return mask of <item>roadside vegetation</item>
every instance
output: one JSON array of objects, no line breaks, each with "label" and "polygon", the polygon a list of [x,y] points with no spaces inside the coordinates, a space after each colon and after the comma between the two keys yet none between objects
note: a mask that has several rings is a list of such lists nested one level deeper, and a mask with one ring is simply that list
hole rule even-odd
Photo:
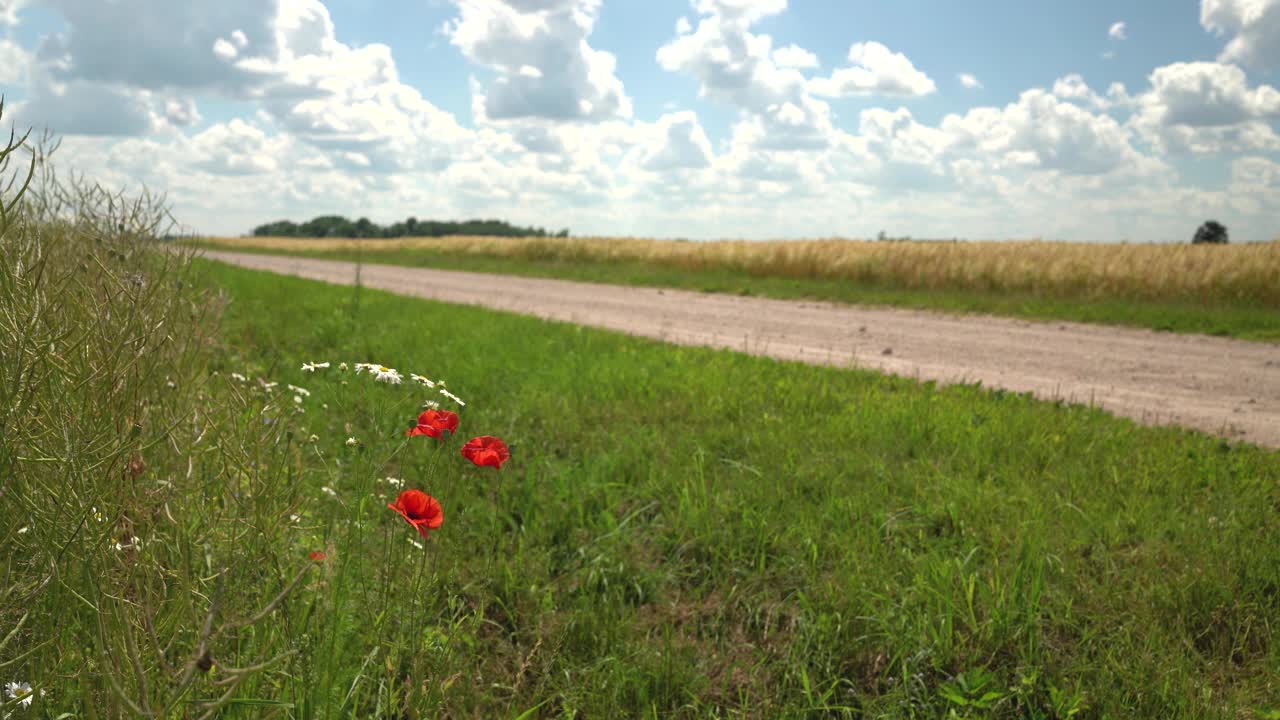
[{"label": "roadside vegetation", "polygon": [[986,313],[1038,320],[1068,320],[1271,341],[1280,340],[1280,242],[1225,245],[1127,245],[1045,242],[861,242],[857,241],[695,242],[632,239],[455,237],[376,240],[253,238],[201,238],[201,247],[379,263],[789,298],[804,298],[960,312]]},{"label": "roadside vegetation", "polygon": [[[169,225],[162,198],[128,198],[53,171],[10,145],[0,244],[0,717],[168,718],[725,717],[1269,718],[1279,713],[1280,464],[1277,453],[1171,428],[1144,428],[1095,410],[971,387],[951,387],[655,342],[513,315],[251,272],[201,260],[156,241]],[[37,178],[18,199],[29,166]]]}]

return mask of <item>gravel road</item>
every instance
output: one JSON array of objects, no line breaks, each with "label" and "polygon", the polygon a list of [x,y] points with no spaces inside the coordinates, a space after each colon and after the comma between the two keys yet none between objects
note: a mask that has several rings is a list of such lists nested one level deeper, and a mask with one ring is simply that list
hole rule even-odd
[{"label": "gravel road", "polygon": [[[675,343],[716,347],[811,363],[867,368],[914,378],[944,382],[975,382],[1052,399],[1091,404],[1147,424],[1173,423],[1274,448],[1280,447],[1280,345],[1063,322],[1041,323],[985,316],[962,316],[811,301],[780,300],[474,273],[366,264],[360,276],[364,285],[406,295],[480,306],[619,331]],[[340,284],[352,284],[356,271],[353,263],[206,250],[206,257],[237,265]]]}]

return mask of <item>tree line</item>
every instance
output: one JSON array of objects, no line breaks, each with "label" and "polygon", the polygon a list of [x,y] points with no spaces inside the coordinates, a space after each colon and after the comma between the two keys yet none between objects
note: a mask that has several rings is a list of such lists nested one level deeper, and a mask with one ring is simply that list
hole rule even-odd
[{"label": "tree line", "polygon": [[255,236],[324,238],[329,237],[358,238],[436,237],[452,235],[522,237],[569,237],[568,228],[552,233],[541,227],[519,227],[502,220],[486,219],[476,219],[461,221],[451,221],[419,220],[412,216],[403,221],[384,226],[375,223],[364,217],[354,220],[338,215],[323,215],[301,223],[284,220],[268,223],[255,227],[251,233]]}]

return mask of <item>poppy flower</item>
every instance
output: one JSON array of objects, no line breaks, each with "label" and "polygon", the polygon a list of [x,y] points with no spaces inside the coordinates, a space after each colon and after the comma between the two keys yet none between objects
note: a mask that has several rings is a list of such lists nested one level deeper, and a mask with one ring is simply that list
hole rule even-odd
[{"label": "poppy flower", "polygon": [[327,559],[326,553],[316,550],[318,551],[311,551],[308,556],[310,560],[317,562],[323,561]]},{"label": "poppy flower", "polygon": [[406,430],[406,436],[410,437],[422,435],[439,439],[443,438],[446,431],[450,434],[455,433],[459,423],[459,417],[455,412],[432,409],[428,409],[419,416],[415,427]]},{"label": "poppy flower", "polygon": [[501,465],[510,459],[510,453],[506,444],[500,439],[490,436],[480,436],[470,440],[462,447],[461,454],[477,466],[490,466],[500,470]]},{"label": "poppy flower", "polygon": [[438,529],[443,524],[443,514],[441,505],[436,499],[417,489],[409,489],[400,493],[395,503],[389,503],[388,507],[398,513],[408,522],[415,527],[424,538],[428,536],[428,529]]}]

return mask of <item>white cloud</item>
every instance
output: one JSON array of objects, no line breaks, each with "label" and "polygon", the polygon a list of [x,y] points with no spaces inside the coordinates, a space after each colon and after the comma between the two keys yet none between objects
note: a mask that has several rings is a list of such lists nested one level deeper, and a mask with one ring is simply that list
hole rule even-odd
[{"label": "white cloud", "polygon": [[637,164],[647,171],[663,172],[673,170],[705,168],[711,165],[713,154],[711,144],[699,122],[696,114],[688,110],[664,115],[656,124],[655,131],[641,149]]},{"label": "white cloud", "polygon": [[1125,21],[1118,21],[1109,26],[1108,35],[1111,39],[1122,41],[1127,39],[1127,29]]},{"label": "white cloud", "polygon": [[[7,38],[0,38],[0,85],[9,85],[14,86],[27,84],[27,75],[31,60],[31,55],[20,45]],[[0,17],[4,17],[1,12]]]},{"label": "white cloud", "polygon": [[494,69],[499,75],[483,92],[480,104],[485,118],[491,120],[531,118],[598,120],[631,116],[632,106],[615,71],[616,60],[612,54],[592,48],[586,41],[594,26],[600,0],[456,0],[460,16],[445,26],[451,41],[472,62]]},{"label": "white cloud", "polygon": [[970,73],[960,73],[957,77],[958,80],[963,87],[970,89],[982,89],[983,85],[979,79],[974,75]]},{"label": "white cloud", "polygon": [[18,13],[24,6],[28,4],[28,0],[0,0],[0,27],[17,25],[19,21],[18,18]]},{"label": "white cloud", "polygon": [[1250,88],[1244,71],[1235,65],[1207,62],[1189,62],[1160,66],[1150,76],[1151,89],[1131,99],[1136,111],[1129,123],[1159,149],[1168,152],[1187,152],[1206,153],[1235,150],[1275,149],[1280,142],[1270,124],[1280,116],[1280,91],[1266,85]]},{"label": "white cloud", "polygon": [[810,69],[820,67],[820,62],[815,54],[796,45],[791,45],[775,49],[772,54],[773,63],[781,68]]},{"label": "white cloud", "polygon": [[1230,39],[1218,57],[1219,62],[1239,62],[1258,69],[1274,68],[1280,64],[1280,0],[1201,0],[1200,24],[1207,30],[1220,36],[1229,35]]},{"label": "white cloud", "polygon": [[[698,82],[700,95],[740,110],[742,127],[735,129],[735,142],[749,141],[761,149],[813,149],[826,147],[832,132],[829,105],[809,94],[804,76],[797,68],[780,66],[774,56],[771,36],[752,34],[750,25],[765,17],[782,12],[786,7],[785,0],[698,0],[697,10],[704,15],[693,32],[681,34],[659,49],[656,56],[659,63],[666,70],[690,75]],[[794,46],[782,55],[793,59],[804,50]]]},{"label": "white cloud", "polygon": [[[1111,105],[1110,101],[1096,93],[1089,87],[1081,75],[1073,73],[1056,80],[1052,89],[1052,94],[1060,99],[1073,101],[1099,109],[1105,109]],[[1119,91],[1123,93],[1123,86],[1119,85]]]},{"label": "white cloud", "polygon": [[847,56],[853,67],[837,69],[830,78],[820,78],[810,81],[809,87],[816,94],[838,97],[858,95],[916,96],[928,95],[936,90],[934,82],[925,74],[917,69],[905,55],[891,52],[886,46],[877,42],[854,43]]}]

